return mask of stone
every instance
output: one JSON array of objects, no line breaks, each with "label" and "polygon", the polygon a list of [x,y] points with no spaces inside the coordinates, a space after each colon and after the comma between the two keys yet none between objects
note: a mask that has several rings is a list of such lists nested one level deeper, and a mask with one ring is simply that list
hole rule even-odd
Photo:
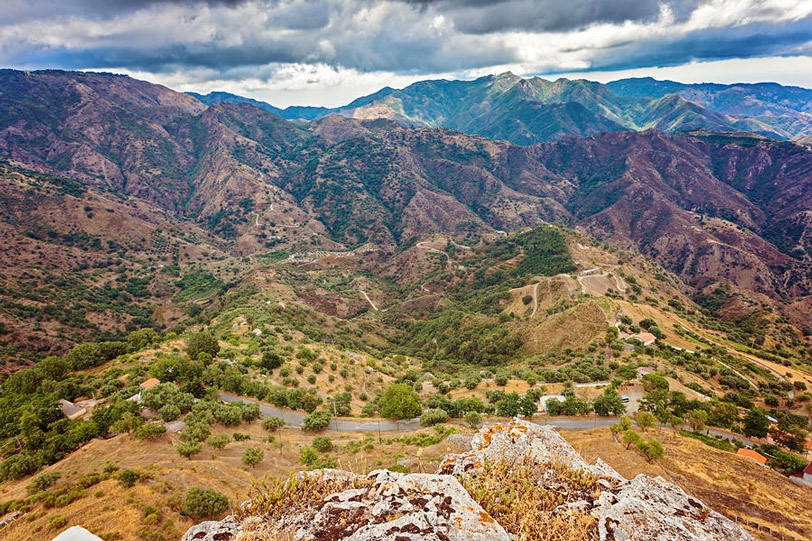
[{"label": "stone", "polygon": [[519,419],[507,424],[497,423],[485,427],[475,434],[471,442],[472,452],[446,456],[439,468],[438,473],[457,475],[466,475],[472,470],[480,469],[486,461],[493,462],[503,460],[518,461],[529,455],[538,463],[556,462],[568,465],[570,468],[580,470],[619,482],[626,480],[602,460],[598,459],[594,465],[588,464],[580,455],[553,427],[538,425]]},{"label": "stone", "polygon": [[640,474],[630,481],[624,483],[616,493],[603,492],[598,499],[598,505],[591,513],[597,518],[601,541],[609,539],[617,541],[674,540],[697,541],[723,539],[727,541],[753,541],[752,537],[734,522],[705,506],[701,501],[686,494],[681,488],[662,479]]},{"label": "stone", "polygon": [[182,536],[182,541],[236,541],[240,538],[238,536],[241,531],[241,525],[234,521],[233,516],[229,516],[221,521],[206,521],[192,527]]},{"label": "stone", "polygon": [[[317,538],[346,541],[380,541],[396,539],[400,541],[510,541],[508,534],[466,491],[457,479],[449,475],[427,474],[405,474],[383,470],[373,471],[366,478],[338,470],[318,470],[314,472],[300,472],[299,477],[320,477],[332,480],[360,479],[367,481],[359,488],[351,488],[331,494],[306,510],[282,517],[273,523],[263,522],[262,517],[252,517],[244,522],[248,529],[244,531],[242,524],[235,524],[231,516],[220,522],[205,522],[188,530],[182,541],[213,541],[217,540],[238,541],[244,537],[254,539],[273,539],[275,534],[284,534],[297,541]],[[243,508],[250,509],[251,503],[247,502]]]}]

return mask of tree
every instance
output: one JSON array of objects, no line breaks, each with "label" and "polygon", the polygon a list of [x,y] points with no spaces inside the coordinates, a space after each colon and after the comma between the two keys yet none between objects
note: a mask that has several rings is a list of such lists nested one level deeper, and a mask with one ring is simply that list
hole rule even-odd
[{"label": "tree", "polygon": [[333,444],[329,437],[323,436],[316,436],[313,440],[312,445],[314,449],[321,453],[331,452],[333,448]]},{"label": "tree", "polygon": [[424,411],[420,417],[420,426],[426,427],[435,425],[439,423],[444,423],[448,421],[449,417],[448,413],[444,410],[439,408],[435,408]]},{"label": "tree", "polygon": [[83,343],[72,348],[65,356],[66,362],[75,370],[80,370],[89,368],[100,365],[105,359],[98,343]]},{"label": "tree", "polygon": [[116,476],[118,480],[120,485],[125,488],[129,488],[133,486],[138,481],[145,477],[143,474],[135,470],[126,469],[120,471]]},{"label": "tree", "polygon": [[264,452],[261,448],[257,447],[248,447],[244,452],[242,456],[242,462],[245,464],[253,467],[264,459]]},{"label": "tree", "polygon": [[597,415],[604,416],[622,414],[626,412],[626,407],[621,397],[617,392],[614,387],[610,386],[598,397],[593,402],[593,409]]},{"label": "tree", "polygon": [[267,350],[263,352],[261,362],[261,367],[267,370],[273,370],[277,368],[283,364],[284,360],[280,355],[273,351]]},{"label": "tree", "polygon": [[633,430],[629,429],[623,433],[622,441],[626,444],[626,450],[632,445],[637,445],[642,439],[638,433]]},{"label": "tree", "polygon": [[694,431],[698,431],[702,430],[707,422],[708,418],[708,413],[704,410],[699,409],[695,409],[686,413],[684,417],[686,423],[691,426]]},{"label": "tree", "polygon": [[152,328],[144,328],[131,332],[127,338],[127,347],[130,352],[135,352],[153,345],[159,343],[161,339],[160,335]]},{"label": "tree", "polygon": [[638,426],[642,430],[646,430],[650,428],[654,428],[656,425],[656,419],[652,413],[643,411],[639,411],[634,414],[634,419]]},{"label": "tree", "polygon": [[219,353],[220,349],[219,341],[209,332],[200,332],[191,335],[188,340],[186,350],[188,356],[194,360],[199,360],[200,354],[205,353],[209,355],[213,358]]},{"label": "tree", "polygon": [[269,432],[273,432],[284,426],[285,426],[285,422],[282,418],[273,416],[263,419],[262,424],[263,429]]},{"label": "tree", "polygon": [[755,407],[745,415],[744,422],[744,435],[750,437],[766,438],[769,432],[770,424],[766,411],[763,408]]},{"label": "tree", "polygon": [[162,436],[166,432],[166,428],[160,423],[152,422],[143,425],[135,430],[133,434],[135,438],[143,440],[150,439],[156,439]]},{"label": "tree", "polygon": [[386,418],[393,419],[409,419],[420,415],[421,409],[419,395],[415,392],[411,386],[405,383],[400,383],[389,386],[378,401],[381,415]]},{"label": "tree", "polygon": [[222,434],[213,435],[206,439],[206,443],[218,449],[224,448],[229,442],[231,438],[226,434],[220,433]]},{"label": "tree", "polygon": [[660,442],[653,438],[649,438],[648,442],[644,442],[640,441],[636,443],[638,448],[650,462],[663,457],[664,455],[664,450]]},{"label": "tree", "polygon": [[725,428],[730,428],[733,424],[739,420],[738,413],[738,409],[735,404],[729,402],[719,401],[718,402],[714,402],[709,412],[707,421],[709,425]]},{"label": "tree", "polygon": [[476,428],[480,425],[482,421],[481,416],[478,412],[474,411],[468,411],[464,416],[465,422],[472,428]]},{"label": "tree", "polygon": [[214,519],[223,514],[229,508],[229,501],[226,496],[214,490],[191,487],[186,493],[182,510],[182,514],[198,519],[205,518]]},{"label": "tree", "polygon": [[193,440],[180,442],[176,447],[179,454],[189,459],[193,456],[198,453],[202,450],[202,445],[199,441]]},{"label": "tree", "polygon": [[318,410],[306,416],[303,421],[302,425],[302,429],[306,431],[318,431],[322,430],[328,426],[330,422],[331,416],[329,412],[325,410]]}]

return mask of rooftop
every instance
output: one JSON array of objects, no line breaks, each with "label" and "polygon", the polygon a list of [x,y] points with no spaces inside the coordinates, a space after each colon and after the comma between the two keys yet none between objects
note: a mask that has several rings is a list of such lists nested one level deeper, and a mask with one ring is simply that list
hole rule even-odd
[{"label": "rooftop", "polygon": [[750,459],[758,463],[763,466],[767,464],[767,458],[759,453],[755,451],[745,448],[741,448],[737,450],[737,455],[745,457]]}]

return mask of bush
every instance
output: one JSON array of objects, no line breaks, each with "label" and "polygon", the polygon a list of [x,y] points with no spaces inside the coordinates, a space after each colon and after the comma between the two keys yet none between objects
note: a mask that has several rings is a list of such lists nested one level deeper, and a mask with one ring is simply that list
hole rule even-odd
[{"label": "bush", "polygon": [[188,356],[194,360],[198,360],[200,354],[205,353],[209,355],[213,358],[219,353],[220,347],[217,339],[210,333],[202,332],[191,335],[187,343],[186,351]]},{"label": "bush", "polygon": [[118,480],[120,485],[125,488],[129,488],[133,486],[138,481],[143,478],[143,474],[135,470],[126,469],[120,471],[116,476]]},{"label": "bush", "polygon": [[313,440],[312,447],[319,452],[324,453],[331,451],[333,447],[332,441],[328,437],[324,436],[316,436]]},{"label": "bush", "polygon": [[415,392],[411,386],[406,383],[400,383],[389,386],[378,401],[378,405],[382,416],[391,419],[409,419],[420,415],[421,409],[419,395]]},{"label": "bush", "polygon": [[432,426],[440,423],[444,423],[448,421],[449,417],[448,413],[444,410],[439,408],[435,408],[424,411],[420,418],[420,425],[424,427]]},{"label": "bush", "polygon": [[33,456],[24,453],[20,453],[9,457],[0,462],[0,481],[20,479],[35,472],[40,468],[41,464],[40,460]]},{"label": "bush", "polygon": [[143,425],[135,430],[133,435],[137,439],[143,440],[150,439],[156,439],[162,436],[166,432],[166,428],[160,423],[152,422]]},{"label": "bush", "polygon": [[230,442],[231,438],[226,434],[217,434],[209,437],[206,441],[206,443],[218,449],[222,449]]},{"label": "bush", "polygon": [[501,386],[506,386],[509,379],[508,373],[502,370],[498,370],[495,376],[495,381],[496,385]]},{"label": "bush", "polygon": [[308,415],[303,419],[302,429],[306,431],[318,431],[322,430],[328,426],[332,417],[329,412],[325,410],[319,410]]},{"label": "bush", "polygon": [[648,442],[644,443],[642,440],[637,442],[636,444],[639,449],[649,461],[653,461],[664,456],[664,450],[659,441],[653,438],[649,438]]},{"label": "bush", "polygon": [[245,464],[253,467],[264,459],[264,452],[261,448],[257,447],[248,447],[244,452],[242,456],[242,462]]},{"label": "bush", "polygon": [[176,446],[177,452],[188,459],[192,459],[190,458],[202,450],[202,445],[199,441],[193,440],[182,442]]},{"label": "bush", "polygon": [[52,530],[57,530],[63,528],[67,524],[67,520],[64,516],[60,515],[55,515],[50,519],[48,524],[48,528]]},{"label": "bush", "polygon": [[229,508],[229,502],[226,496],[214,490],[191,487],[187,492],[184,501],[182,511],[183,514],[197,519],[205,518],[214,519],[223,514]]},{"label": "bush", "polygon": [[474,411],[469,411],[464,415],[464,419],[467,424],[472,428],[476,428],[480,425],[482,421],[481,416],[478,412]]},{"label": "bush", "polygon": [[269,432],[273,432],[284,426],[285,426],[285,422],[282,418],[273,416],[263,419],[262,424],[263,429]]},{"label": "bush", "polygon": [[60,477],[60,472],[47,472],[49,473],[44,473],[34,478],[27,487],[27,493],[31,495],[49,488],[55,484]]}]

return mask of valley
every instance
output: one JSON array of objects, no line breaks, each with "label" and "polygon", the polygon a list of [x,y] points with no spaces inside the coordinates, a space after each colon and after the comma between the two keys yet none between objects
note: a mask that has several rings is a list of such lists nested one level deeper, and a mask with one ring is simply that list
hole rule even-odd
[{"label": "valley", "polygon": [[[88,72],[1,70],[0,75],[0,241],[4,265],[0,275],[0,515],[18,517],[0,530],[21,539],[48,539],[70,524],[79,523],[105,539],[176,539],[204,518],[220,518],[245,498],[263,475],[279,480],[297,471],[337,467],[360,474],[381,468],[407,473],[433,473],[447,453],[467,451],[476,430],[520,416],[537,425],[555,425],[583,456],[600,457],[625,476],[663,475],[732,520],[743,517],[800,540],[812,532],[797,506],[809,489],[789,479],[807,465],[812,404],[812,247],[809,232],[812,148],[793,133],[733,110],[714,112],[712,95],[701,94],[703,106],[672,93],[647,98],[649,86],[592,84],[492,76],[471,82],[426,82],[398,91],[388,89],[339,110],[281,110],[219,94],[210,100],[122,76]],[[735,452],[745,446],[763,454],[768,468],[748,463]],[[791,521],[775,514],[777,505],[792,511]],[[759,530],[744,524],[747,533],[766,539]]]}]

